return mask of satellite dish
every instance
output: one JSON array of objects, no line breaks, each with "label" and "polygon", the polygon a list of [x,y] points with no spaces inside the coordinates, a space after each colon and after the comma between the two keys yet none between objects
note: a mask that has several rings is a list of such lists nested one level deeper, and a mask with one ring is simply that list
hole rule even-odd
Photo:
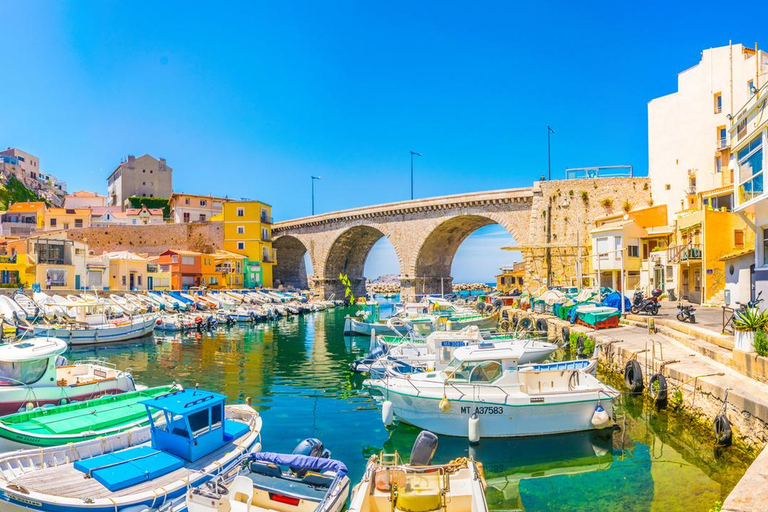
[{"label": "satellite dish", "polygon": [[623,219],[623,220],[627,221],[625,220],[629,220],[629,218],[630,218],[628,214],[624,214]]}]

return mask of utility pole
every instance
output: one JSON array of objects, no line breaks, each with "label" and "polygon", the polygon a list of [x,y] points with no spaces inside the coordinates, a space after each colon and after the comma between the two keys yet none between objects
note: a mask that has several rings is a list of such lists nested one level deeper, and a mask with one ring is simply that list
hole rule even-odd
[{"label": "utility pole", "polygon": [[414,180],[413,161],[413,157],[416,156],[422,157],[422,154],[410,150],[410,199],[413,200],[414,198]]},{"label": "utility pole", "polygon": [[550,200],[547,209],[546,239],[546,258],[545,256],[547,271],[547,284],[548,290],[552,285],[551,255],[551,233],[552,227],[551,223],[552,203],[552,199],[550,196]]},{"label": "utility pole", "polygon": [[553,134],[556,132],[548,125],[547,124],[548,146],[548,181],[551,181],[551,139],[550,141],[551,134]]},{"label": "utility pole", "polygon": [[314,184],[316,180],[318,180],[322,179],[321,176],[311,176],[311,212],[314,217],[315,211],[315,203]]}]

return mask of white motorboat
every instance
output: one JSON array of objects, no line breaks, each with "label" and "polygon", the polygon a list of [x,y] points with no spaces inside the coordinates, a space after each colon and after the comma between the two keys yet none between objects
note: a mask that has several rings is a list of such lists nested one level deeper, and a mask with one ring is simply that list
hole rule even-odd
[{"label": "white motorboat", "polygon": [[96,344],[129,340],[141,337],[151,333],[156,327],[157,314],[145,314],[92,324],[88,323],[33,324],[28,326],[17,328],[22,332],[31,333],[35,336],[43,336],[60,338],[72,345]]},{"label": "white motorboat", "polygon": [[0,415],[10,414],[28,407],[32,408],[50,404],[59,404],[76,400],[81,401],[107,394],[114,394],[137,390],[134,381],[130,374],[104,362],[92,360],[69,364],[61,355],[67,350],[67,343],[61,339],[46,337],[38,337],[0,346]]},{"label": "white motorboat", "polygon": [[445,369],[435,372],[409,374],[405,376],[388,375],[386,379],[366,380],[364,385],[383,394],[382,417],[385,424],[391,424],[394,417],[404,422],[445,435],[467,437],[474,443],[482,437],[509,437],[551,434],[606,428],[612,425],[613,403],[620,393],[581,368],[553,371],[550,367],[540,370],[533,366],[518,367],[518,362],[524,353],[521,347],[489,342],[455,349],[454,359]]},{"label": "white motorboat", "polygon": [[172,392],[140,402],[146,407],[149,426],[74,444],[13,452],[0,458],[0,510],[8,512],[52,511],[65,512],[103,512],[157,510],[185,497],[188,490],[198,487],[217,477],[228,479],[237,475],[248,452],[260,450],[261,417],[253,408],[244,404],[224,406],[225,396],[207,391],[189,389]]},{"label": "white motorboat", "polygon": [[437,436],[425,431],[420,433],[415,441],[408,464],[401,462],[398,453],[373,455],[369,460],[361,482],[354,488],[348,512],[438,512],[488,512],[488,506],[485,495],[486,483],[480,465],[471,458],[463,458],[444,464],[433,464],[432,460],[437,446]]},{"label": "white motorboat", "polygon": [[37,318],[42,313],[38,305],[29,297],[23,293],[18,292],[13,297],[14,301],[23,309],[26,315],[26,320],[33,320]]},{"label": "white motorboat", "polygon": [[540,339],[526,338],[513,339],[506,337],[499,339],[485,339],[477,327],[472,326],[458,331],[435,331],[425,338],[407,337],[388,342],[386,337],[376,339],[376,345],[366,358],[353,362],[352,369],[361,372],[368,372],[374,375],[381,375],[388,367],[400,373],[409,373],[413,371],[431,371],[443,369],[451,362],[455,350],[459,348],[491,341],[497,344],[497,347],[519,347],[522,351],[517,364],[521,365],[543,361],[557,349],[557,345]]}]

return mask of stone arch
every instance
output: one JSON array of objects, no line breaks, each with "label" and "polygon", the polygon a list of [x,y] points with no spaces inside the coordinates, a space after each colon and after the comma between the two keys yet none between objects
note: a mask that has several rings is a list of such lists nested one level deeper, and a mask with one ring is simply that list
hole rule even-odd
[{"label": "stone arch", "polygon": [[[273,248],[275,249],[277,260],[273,270],[273,278],[275,285],[291,286],[302,289],[308,288],[307,272],[304,257],[308,250],[305,244],[299,238],[289,235],[284,235],[277,238],[273,241]],[[314,268],[315,263],[314,259],[311,259]]]},{"label": "stone arch", "polygon": [[466,238],[476,230],[489,225],[498,224],[505,228],[517,240],[516,234],[506,224],[502,219],[496,219],[489,215],[469,214],[462,214],[450,218],[438,224],[426,237],[416,253],[416,257],[413,263],[413,277],[410,285],[415,294],[425,294],[450,293],[452,289],[451,267],[457,251]]},{"label": "stone arch", "polygon": [[[325,284],[325,295],[329,296],[332,292],[338,298],[343,297],[344,290],[338,280],[339,274],[345,274],[349,277],[355,296],[365,296],[365,286],[364,269],[366,260],[372,248],[381,238],[386,237],[391,240],[385,233],[374,227],[366,225],[357,225],[349,228],[340,233],[330,246],[323,265],[323,273]],[[402,270],[402,263],[397,246],[393,243],[395,250],[398,255],[398,264]]]}]

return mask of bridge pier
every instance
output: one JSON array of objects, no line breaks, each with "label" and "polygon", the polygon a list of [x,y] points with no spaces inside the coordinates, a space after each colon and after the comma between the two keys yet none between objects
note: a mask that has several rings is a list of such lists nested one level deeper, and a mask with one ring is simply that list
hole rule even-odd
[{"label": "bridge pier", "polygon": [[[338,278],[315,278],[313,281],[313,292],[326,299],[332,298],[340,300],[345,300],[345,287]],[[363,277],[349,277],[352,292],[355,296],[355,299],[366,296],[366,279]]]}]

